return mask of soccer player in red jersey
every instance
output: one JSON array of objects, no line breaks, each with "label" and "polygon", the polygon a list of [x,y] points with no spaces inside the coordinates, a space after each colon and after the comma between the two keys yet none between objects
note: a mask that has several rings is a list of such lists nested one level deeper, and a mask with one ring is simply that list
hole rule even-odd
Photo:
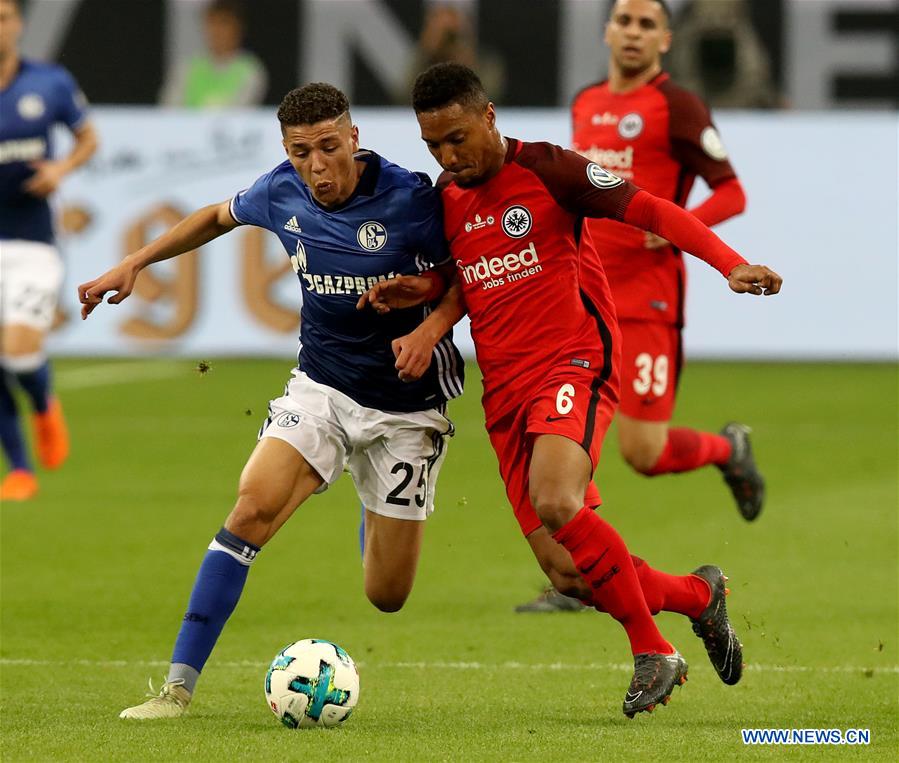
[{"label": "soccer player in red jersey", "polygon": [[[620,452],[632,468],[647,476],[685,472],[714,464],[721,470],[742,516],[749,522],[757,518],[764,504],[765,483],[755,464],[747,427],[731,421],[717,434],[681,427],[670,427],[683,358],[682,343],[686,273],[680,250],[658,235],[612,219],[590,219],[586,223],[600,254],[615,304],[622,336],[621,395],[617,423]],[[711,194],[690,213],[710,227],[744,211],[745,196],[705,104],[695,95],[677,86],[662,68],[661,56],[671,48],[670,11],[664,0],[616,0],[604,33],[610,50],[609,79],[582,89],[572,103],[573,147],[582,155],[655,195],[684,207],[697,175],[711,188]],[[547,612],[582,608],[582,604],[549,588],[534,600],[515,607],[518,612]]]},{"label": "soccer player in red jersey", "polygon": [[[688,576],[669,576],[632,557],[618,533],[593,510],[601,503],[592,476],[599,458],[602,441],[617,406],[621,344],[614,307],[598,253],[583,223],[585,217],[611,217],[654,232],[717,267],[736,293],[777,293],[782,279],[765,266],[750,265],[689,213],[632,185],[576,153],[545,143],[526,143],[502,136],[495,126],[496,113],[475,73],[461,64],[437,64],[419,76],[413,90],[413,103],[424,141],[445,172],[441,179],[446,235],[457,271],[438,308],[411,334],[393,341],[400,376],[413,378],[429,365],[436,330],[456,322],[467,309],[484,387],[486,426],[516,518],[543,570],[559,590],[587,601],[622,623],[630,641],[636,667],[622,709],[630,717],[669,699],[674,686],[686,679],[686,662],[657,629],[652,613],[667,609],[691,617],[723,681],[736,684],[742,668],[741,647],[726,616],[723,574],[709,565]],[[359,300],[381,312],[436,297],[442,290],[433,278],[413,276],[378,284]]]},{"label": "soccer player in red jersey", "polygon": [[[711,188],[711,194],[690,213],[709,227],[744,211],[745,196],[705,104],[695,95],[676,85],[662,69],[661,56],[671,47],[670,12],[663,0],[616,0],[604,33],[610,56],[608,80],[586,87],[575,98],[572,105],[573,145],[577,152],[656,196],[684,207],[697,175]],[[682,358],[681,331],[684,325],[685,266],[680,249],[661,236],[615,219],[596,219],[585,223],[601,256],[618,315],[623,345],[620,411],[617,425],[621,454],[636,471],[649,476],[690,471],[715,463],[722,471],[744,519],[751,521],[758,516],[764,501],[764,481],[755,466],[746,427],[729,423],[719,435],[670,425]]]}]

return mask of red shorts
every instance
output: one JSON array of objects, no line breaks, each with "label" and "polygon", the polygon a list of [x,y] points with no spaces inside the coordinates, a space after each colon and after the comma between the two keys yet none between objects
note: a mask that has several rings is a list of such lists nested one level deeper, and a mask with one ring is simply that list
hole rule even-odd
[{"label": "red shorts", "polygon": [[682,363],[681,331],[670,324],[627,320],[620,323],[623,349],[620,411],[626,416],[645,421],[662,422],[669,421],[673,415],[677,385]]},{"label": "red shorts", "polygon": [[[534,438],[542,434],[562,435],[580,444],[589,455],[594,471],[599,461],[602,443],[617,408],[617,370],[605,380],[598,371],[569,366],[555,368],[545,381],[523,405],[497,421],[487,432],[498,458],[500,473],[506,488],[507,495],[525,537],[543,525],[531,502],[529,494],[529,469]],[[584,498],[585,505],[592,507],[600,505],[601,499],[595,484],[591,479]]]}]

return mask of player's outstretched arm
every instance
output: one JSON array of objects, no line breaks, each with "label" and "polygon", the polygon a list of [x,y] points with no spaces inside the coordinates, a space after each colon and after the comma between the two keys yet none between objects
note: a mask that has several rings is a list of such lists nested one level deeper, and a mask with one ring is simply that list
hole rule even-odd
[{"label": "player's outstretched arm", "polygon": [[[746,204],[745,191],[737,178],[733,177],[712,187],[712,192],[703,202],[694,208],[689,210],[692,215],[709,228],[740,214],[745,210]],[[645,231],[645,248],[650,249],[656,249],[669,245],[670,242],[656,234]]]},{"label": "player's outstretched arm", "polygon": [[150,264],[168,259],[196,248],[231,230],[238,225],[229,211],[228,201],[200,209],[185,218],[164,234],[146,246],[127,256],[117,265],[99,277],[78,286],[78,296],[82,306],[81,313],[83,321],[100,304],[107,293],[111,291],[117,292],[107,300],[111,304],[118,304],[131,295],[138,273]]},{"label": "player's outstretched arm", "polygon": [[747,293],[757,295],[776,295],[781,289],[782,279],[779,275],[765,266],[750,264],[689,212],[666,200],[661,199],[643,191],[639,191],[633,196],[621,219],[625,222],[663,237],[680,249],[702,259],[722,273],[728,280],[730,288],[737,293]]}]

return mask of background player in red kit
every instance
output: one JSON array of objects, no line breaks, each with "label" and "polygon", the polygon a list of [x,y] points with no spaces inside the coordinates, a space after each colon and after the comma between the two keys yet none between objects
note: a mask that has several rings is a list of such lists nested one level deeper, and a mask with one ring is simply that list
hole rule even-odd
[{"label": "background player in red kit", "polygon": [[[622,336],[621,395],[617,426],[621,454],[634,470],[648,476],[691,471],[714,463],[721,469],[742,516],[750,522],[758,517],[764,502],[764,480],[756,468],[746,426],[730,422],[718,435],[683,427],[670,428],[681,367],[686,273],[681,251],[660,236],[613,219],[590,219],[586,224],[600,253],[615,305]],[[671,48],[670,12],[663,0],[616,0],[604,33],[610,50],[609,79],[582,89],[572,103],[573,147],[579,153],[654,195],[684,207],[696,177],[700,175],[713,192],[690,213],[710,227],[744,211],[745,196],[705,104],[695,95],[677,86],[662,69],[661,56]],[[581,603],[550,588],[535,599],[515,608],[520,612],[545,612],[583,608]]]},{"label": "background player in red kit", "polygon": [[[709,227],[744,211],[745,197],[706,107],[698,97],[674,84],[662,69],[661,56],[671,45],[668,10],[661,0],[617,0],[604,34],[611,53],[608,80],[581,90],[572,105],[574,150],[653,194],[684,207],[697,174],[713,191],[691,214]],[[681,330],[684,324],[685,267],[680,251],[662,237],[615,220],[590,220],[587,225],[601,256],[616,307],[623,340],[622,386],[618,430],[622,455],[635,470],[648,475],[688,471],[713,463],[722,467],[745,519],[755,519],[762,507],[764,484],[752,463],[745,428],[729,427],[718,435],[682,428],[669,428],[681,362]],[[727,467],[732,455],[738,461],[731,475]]]},{"label": "background player in red kit", "polygon": [[[526,143],[502,137],[495,126],[495,112],[474,72],[459,64],[437,64],[419,76],[413,90],[413,104],[426,145],[446,173],[441,178],[446,234],[458,272],[437,310],[412,334],[393,341],[400,375],[414,376],[430,363],[435,331],[468,311],[478,362],[483,374],[486,426],[516,518],[542,568],[560,591],[576,595],[613,616],[627,630],[636,668],[622,708],[629,717],[668,699],[674,686],[685,679],[687,664],[657,628],[651,613],[664,609],[691,616],[722,679],[729,684],[739,680],[742,664],[741,647],[727,619],[722,571],[709,565],[688,576],[670,576],[634,562],[619,534],[593,511],[600,499],[591,478],[618,399],[620,336],[608,287],[597,252],[583,225],[583,217],[613,217],[655,232],[704,258],[726,276],[734,292],[777,293],[782,279],[764,266],[751,266],[688,213],[633,186],[577,154],[546,143]],[[377,286],[359,300],[381,310],[422,301],[434,295],[431,278],[405,277]]]}]

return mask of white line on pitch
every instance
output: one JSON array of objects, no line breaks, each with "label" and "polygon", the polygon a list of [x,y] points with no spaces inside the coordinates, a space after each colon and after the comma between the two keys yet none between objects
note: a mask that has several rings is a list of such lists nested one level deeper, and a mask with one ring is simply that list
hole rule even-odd
[{"label": "white line on pitch", "polygon": [[128,363],[101,363],[80,368],[63,370],[58,373],[55,385],[58,389],[69,390],[127,383],[137,381],[154,380],[170,378],[187,373],[187,366],[182,362],[153,360]]},{"label": "white line on pitch", "polygon": [[[359,663],[360,667],[395,669],[501,670],[519,669],[571,671],[580,670],[611,670],[629,672],[634,669],[631,663],[528,663],[511,661],[499,663],[435,661],[431,662],[411,662]],[[114,667],[136,667],[140,668],[165,667],[170,662],[162,660],[88,660],[84,659],[63,661],[4,658],[0,660],[1,666]],[[814,672],[819,673],[863,673],[870,671],[876,674],[899,674],[899,665],[873,667],[857,666],[822,666],[747,664],[746,669],[753,672],[792,673]],[[246,667],[264,668],[268,663],[249,660],[235,661],[213,661],[211,667],[240,668]]]}]

